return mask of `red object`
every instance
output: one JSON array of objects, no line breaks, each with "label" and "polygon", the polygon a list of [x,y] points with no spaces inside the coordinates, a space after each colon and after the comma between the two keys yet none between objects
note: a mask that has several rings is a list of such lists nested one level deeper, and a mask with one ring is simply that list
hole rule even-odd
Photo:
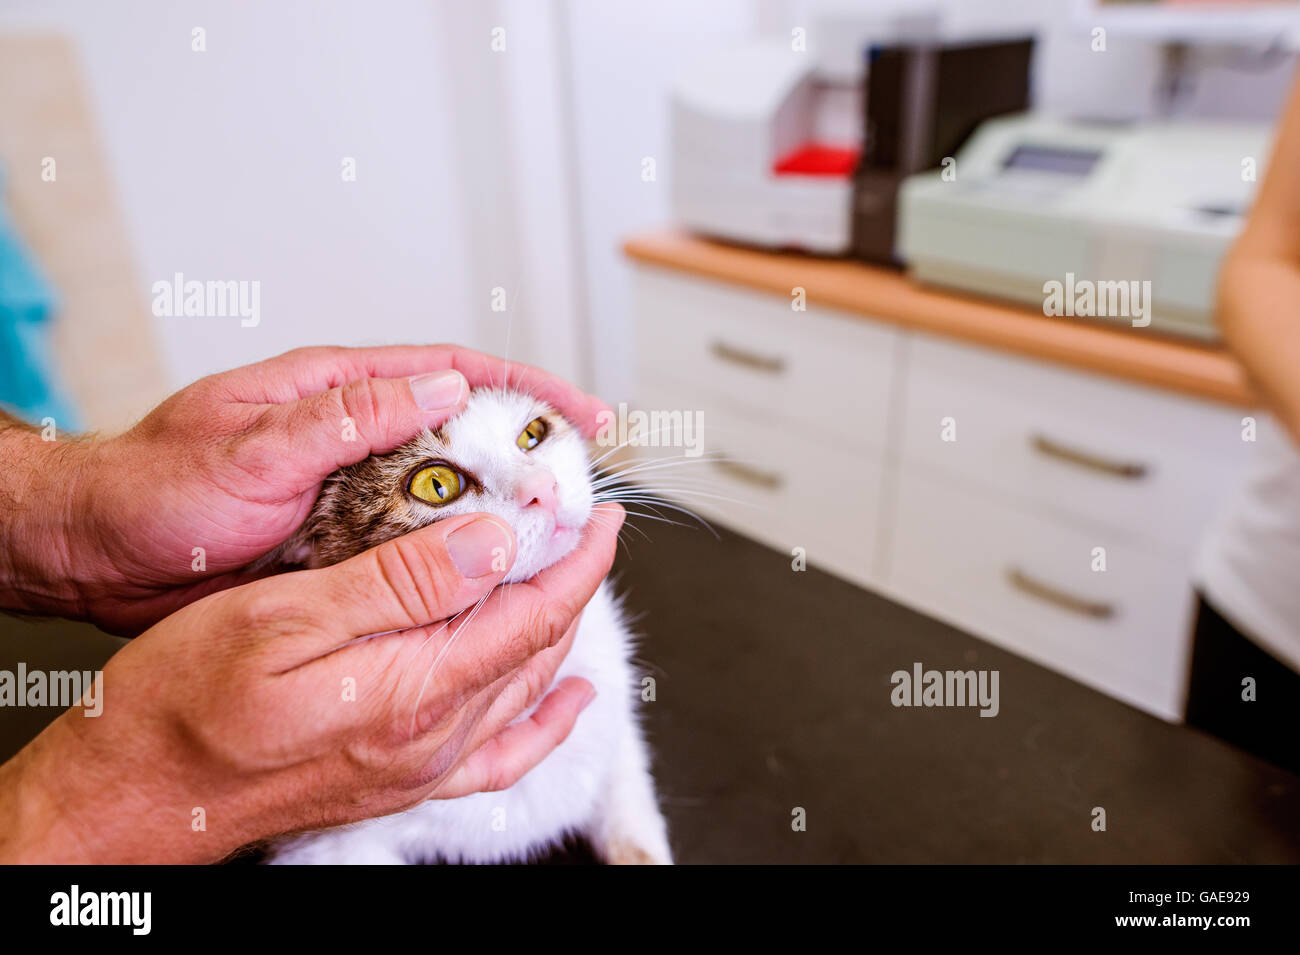
[{"label": "red object", "polygon": [[856,166],[859,154],[857,148],[833,146],[814,142],[809,142],[776,161],[773,167],[774,173],[778,175],[796,175],[834,177],[842,178],[851,176]]}]

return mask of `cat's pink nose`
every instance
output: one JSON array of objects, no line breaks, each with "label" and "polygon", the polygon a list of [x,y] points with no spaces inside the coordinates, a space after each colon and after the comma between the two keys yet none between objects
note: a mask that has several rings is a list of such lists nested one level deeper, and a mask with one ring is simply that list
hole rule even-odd
[{"label": "cat's pink nose", "polygon": [[516,487],[516,501],[520,507],[541,506],[547,513],[554,514],[558,505],[557,485],[553,474],[545,468],[538,468],[521,479]]}]

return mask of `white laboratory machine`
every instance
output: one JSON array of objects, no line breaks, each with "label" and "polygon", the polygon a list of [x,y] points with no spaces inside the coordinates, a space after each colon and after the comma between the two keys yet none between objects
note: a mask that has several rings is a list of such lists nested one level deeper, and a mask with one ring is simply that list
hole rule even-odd
[{"label": "white laboratory machine", "polygon": [[858,78],[819,77],[814,57],[793,50],[785,39],[714,52],[678,77],[671,98],[672,208],[675,220],[689,229],[727,240],[828,254],[844,252],[849,245],[852,178],[861,139]]},{"label": "white laboratory machine", "polygon": [[[1219,263],[1242,226],[1270,149],[1271,130],[1266,126],[1171,120],[1127,125],[1091,124],[1023,113],[986,121],[943,169],[908,177],[899,194],[897,252],[917,280],[1043,306],[1052,281],[1071,288],[1082,282],[1150,282],[1149,328],[1207,340],[1219,337],[1212,320]],[[1100,316],[1129,323],[1129,316]]]}]

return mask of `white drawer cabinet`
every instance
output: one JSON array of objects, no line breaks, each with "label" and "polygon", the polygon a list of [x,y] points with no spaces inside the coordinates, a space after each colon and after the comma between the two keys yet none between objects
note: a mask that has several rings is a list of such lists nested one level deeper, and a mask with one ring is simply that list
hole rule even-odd
[{"label": "white drawer cabinet", "polygon": [[793,311],[789,300],[715,282],[643,268],[636,273],[636,349],[640,385],[651,386],[673,381],[692,383],[757,420],[779,422],[836,444],[879,449],[885,441],[891,381],[900,334],[894,330],[820,308],[810,301],[806,311]]},{"label": "white drawer cabinet", "polygon": [[[1140,542],[1114,540],[1103,526],[1059,517],[1040,508],[1019,506],[1011,499],[919,464],[905,462],[901,470],[889,581],[890,588],[933,615],[1167,719],[1180,718],[1193,597],[1185,565]],[[1105,546],[1103,571],[1093,552],[1098,546]]]},{"label": "white drawer cabinet", "polygon": [[693,458],[677,447],[641,448],[641,458],[669,465],[661,468],[651,464],[634,477],[648,486],[661,491],[702,516],[740,530],[792,558],[793,548],[803,548],[809,562],[860,584],[878,580],[877,553],[882,466],[878,456],[849,445],[832,443],[799,429],[788,428],[760,414],[742,415],[695,383],[664,378],[643,386],[641,403],[648,408],[700,411],[704,454]]},{"label": "white drawer cabinet", "polygon": [[[1073,372],[1067,369],[917,335],[910,342],[901,435],[903,459],[934,464],[964,481],[987,485],[1025,503],[1090,520],[1107,531],[1099,536],[1142,539],[1178,557],[1194,548],[1213,512],[1236,479],[1248,446],[1241,439],[1241,413],[1168,394]],[[950,419],[955,440],[944,440],[944,419]]]},{"label": "white drawer cabinet", "polygon": [[[639,405],[648,408],[703,411],[706,447],[729,461],[696,465],[691,484],[720,498],[682,498],[698,511],[789,555],[793,547],[806,547],[809,560],[1164,718],[1181,718],[1193,603],[1189,572],[1200,536],[1238,476],[1247,451],[1238,410],[818,309],[798,314],[780,297],[653,267],[635,270]],[[647,472],[648,482],[670,495],[681,471]],[[680,449],[648,450],[647,456],[681,454]],[[1104,548],[1105,571],[1096,570],[1097,548]],[[955,440],[944,441],[946,423],[955,426]]]},{"label": "white drawer cabinet", "polygon": [[[879,534],[884,453],[889,439],[891,399],[902,336],[896,331],[808,303],[806,311],[794,311],[787,299],[656,269],[636,270],[637,406],[644,410],[702,412],[707,456],[680,468],[644,471],[636,476],[647,485],[668,494],[684,483],[711,496],[675,492],[685,505],[780,550],[789,560],[794,547],[803,548],[809,563],[861,584],[880,582]],[[646,448],[640,455],[661,460],[683,454],[680,448]]]}]

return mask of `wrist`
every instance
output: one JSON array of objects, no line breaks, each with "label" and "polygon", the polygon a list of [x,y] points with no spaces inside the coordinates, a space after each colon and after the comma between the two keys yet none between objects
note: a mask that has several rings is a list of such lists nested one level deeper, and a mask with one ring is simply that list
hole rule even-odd
[{"label": "wrist", "polygon": [[125,772],[85,739],[70,721],[84,718],[75,706],[52,724],[0,770],[0,864],[200,864],[220,861],[244,844],[225,844],[218,832],[194,831],[190,824],[190,799],[163,780],[147,781],[145,772]]},{"label": "wrist", "polygon": [[83,491],[92,442],[77,440],[46,440],[42,434],[0,416],[0,459],[9,462],[0,492],[0,609],[78,617],[86,617],[85,591],[94,557],[87,552],[78,529],[84,525]]},{"label": "wrist", "polygon": [[76,826],[69,826],[64,814],[64,800],[57,791],[50,792],[42,778],[44,757],[47,753],[50,733],[48,729],[0,768],[0,864],[90,864],[96,861],[86,844],[76,836]]}]

